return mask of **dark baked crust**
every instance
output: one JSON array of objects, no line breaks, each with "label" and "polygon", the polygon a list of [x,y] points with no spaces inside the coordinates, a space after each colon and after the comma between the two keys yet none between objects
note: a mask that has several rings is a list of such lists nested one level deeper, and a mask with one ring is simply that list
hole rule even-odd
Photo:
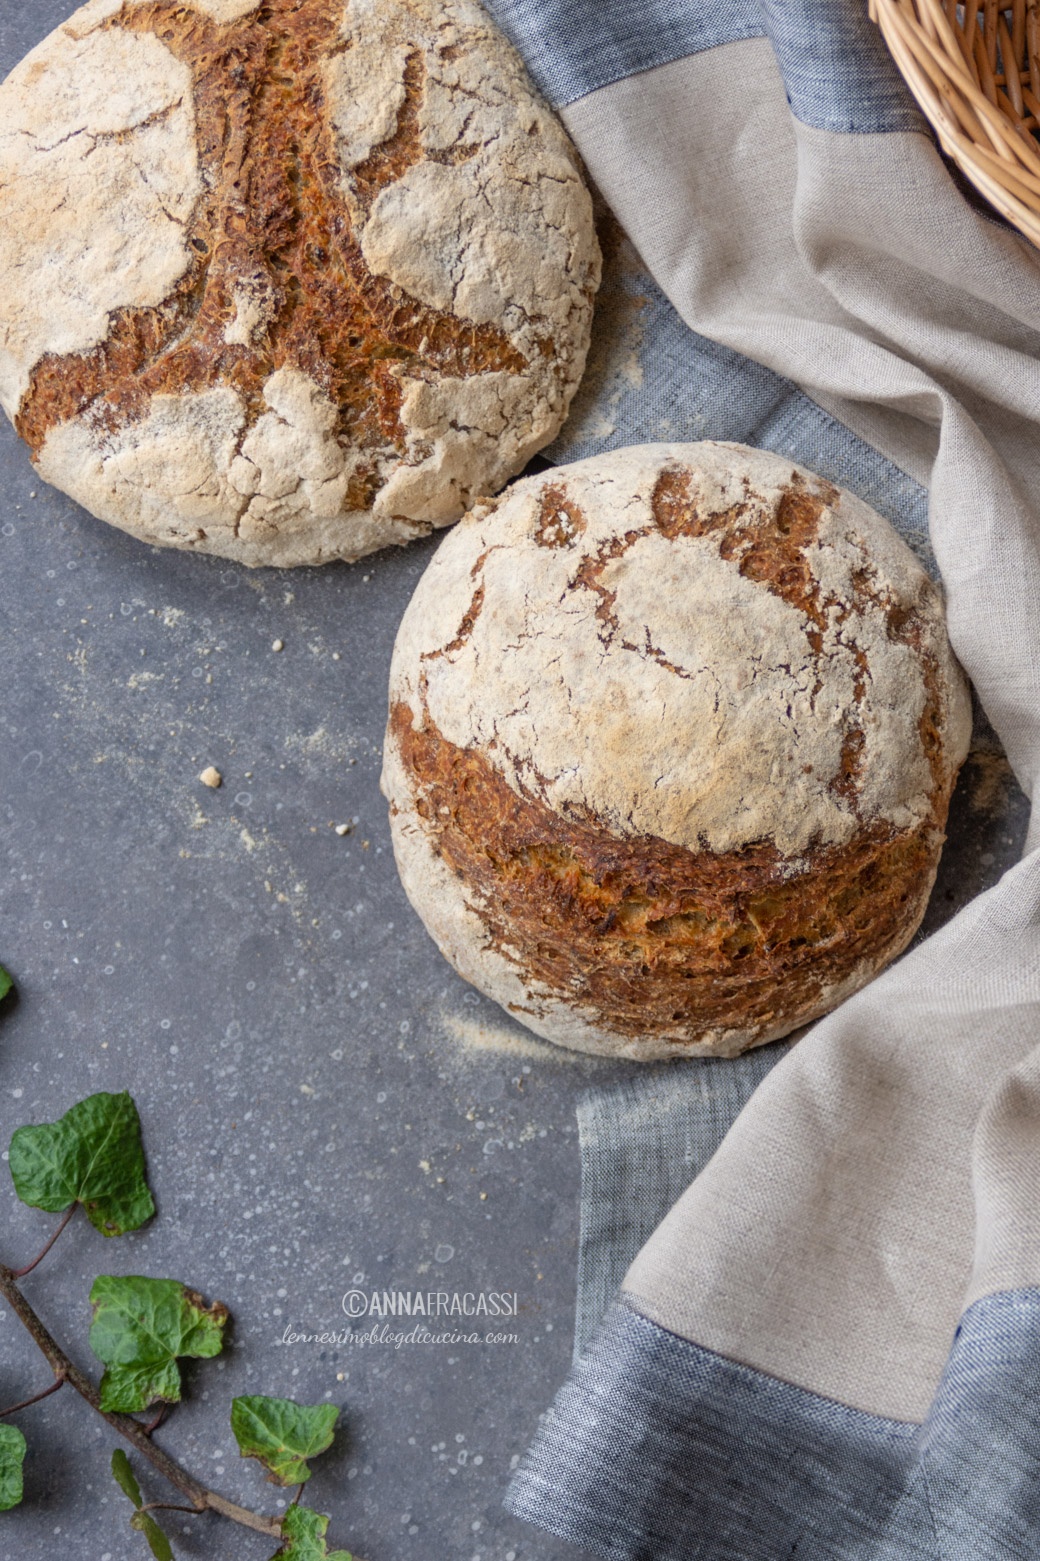
[{"label": "dark baked crust", "polygon": [[[170,0],[125,6],[105,26],[156,35],[192,72],[201,169],[205,190],[187,230],[192,263],[170,297],[160,307],[118,310],[105,343],[88,353],[45,357],[36,367],[15,424],[35,455],[52,427],[87,410],[104,427],[115,429],[146,414],[152,395],[230,385],[244,398],[251,423],[263,413],[263,384],[286,365],[308,373],[338,407],[337,438],[354,449],[404,452],[400,380],[389,370],[404,361],[411,371],[466,376],[496,370],[519,374],[528,364],[503,331],[429,308],[366,268],[339,187],[340,173],[324,98],[321,63],[334,49],[344,13],[344,0],[269,0],[238,22],[220,25]],[[423,59],[417,50],[409,60],[405,98],[395,132],[354,172],[363,205],[419,158],[414,121],[423,91]],[[227,344],[223,334],[235,315],[234,291],[244,283],[265,299],[271,317],[250,346]],[[355,472],[345,507],[365,510],[381,482],[374,463]],[[463,159],[468,149],[459,145],[441,157]]]},{"label": "dark baked crust", "polygon": [[[870,511],[857,533],[846,496],[819,479],[749,450],[749,467],[770,477],[768,503],[741,470],[741,451],[720,487],[720,446],[706,446],[704,470],[678,446],[627,452],[530,480],[494,503],[465,546],[457,533],[445,577],[462,610],[455,630],[443,614],[431,646],[418,619],[399,636],[387,739],[386,786],[404,884],[442,947],[465,974],[553,1040],[628,1056],[735,1052],[789,1032],[844,1000],[906,947],[921,921],[934,879],[966,723],[964,691],[943,633],[936,592],[922,570],[891,563],[883,536],[870,548]],[[614,744],[612,780],[632,772],[632,803],[655,792],[658,769],[670,777],[651,811],[685,822],[684,791],[729,799],[765,826],[726,845],[696,831],[670,839],[633,824],[624,793],[609,792],[613,825],[596,805],[572,800],[590,794],[588,751],[573,730],[595,743],[594,699],[639,699],[640,669],[652,661],[667,675],[653,686],[652,709],[669,711],[668,681],[696,677],[697,658],[673,665],[655,639],[681,653],[682,637],[668,627],[684,615],[682,575],[670,573],[660,536],[677,545],[690,569],[710,570],[722,593],[737,573],[798,612],[790,646],[736,637],[731,665],[725,630],[703,637],[716,687],[750,688],[764,663],[775,663],[792,679],[779,696],[815,702],[817,724],[793,739],[787,770],[762,762],[775,717],[763,715],[754,743],[727,749],[710,717],[660,737],[652,770]],[[583,670],[597,664],[596,637],[610,673],[588,677],[578,698],[564,675],[543,698],[523,705],[524,687],[537,674],[532,654],[512,681],[491,659],[534,644],[551,601],[560,617],[545,626],[546,657]],[[527,548],[560,550],[558,570],[529,605],[510,601],[501,564],[492,589],[485,564],[508,548],[520,578]],[[650,579],[634,614],[620,565],[649,539],[670,595],[657,621]],[[782,849],[768,825],[785,811],[763,791],[777,772],[812,823]],[[890,752],[878,753],[879,704],[898,723],[900,693],[891,666],[902,668],[907,715]],[[586,779],[562,798],[533,755],[541,751],[553,776],[583,769]],[[897,793],[913,774],[913,807],[879,809],[879,785]],[[824,835],[831,801],[846,821],[839,833]],[[526,724],[510,725],[517,699]],[[607,502],[612,527],[593,506]]]},{"label": "dark baked crust", "polygon": [[735,1030],[767,1038],[788,1031],[828,1006],[826,994],[860,973],[862,980],[903,950],[922,917],[942,846],[949,792],[935,797],[933,818],[915,830],[899,832],[879,823],[863,829],[848,846],[816,852],[809,868],[795,874],[769,842],[728,854],[694,853],[654,837],[614,838],[592,819],[563,818],[544,803],[518,794],[480,752],[459,750],[428,724],[416,730],[411,709],[400,704],[391,710],[387,737],[399,754],[413,787],[414,805],[433,848],[462,880],[486,926],[490,945],[521,968],[524,979],[558,994],[617,1034],[634,1039],[665,1036],[679,1045],[711,1031]]},{"label": "dark baked crust", "polygon": [[[851,600],[839,604],[823,598],[807,561],[806,551],[816,541],[824,509],[840,499],[840,490],[818,478],[812,490],[795,470],[768,526],[744,523],[750,506],[739,504],[719,513],[698,505],[687,469],[675,468],[661,473],[650,506],[656,526],[668,537],[718,535],[721,558],[740,556],[740,572],[803,613],[809,621],[807,636],[816,656],[821,652],[827,612],[836,607],[846,619],[852,607],[874,606],[884,615],[888,637],[911,648],[923,672],[927,698],[917,727],[933,776],[933,789],[944,787],[940,731],[940,690],[934,654],[924,645],[921,621],[902,603],[897,603],[878,590],[866,568],[855,574]],[[848,713],[840,770],[832,788],[855,809],[857,802],[856,780],[862,763],[865,736],[852,708]],[[868,669],[863,650],[854,649],[859,675],[854,692],[857,701],[863,697]],[[946,808],[936,821],[940,830],[944,827]]]}]

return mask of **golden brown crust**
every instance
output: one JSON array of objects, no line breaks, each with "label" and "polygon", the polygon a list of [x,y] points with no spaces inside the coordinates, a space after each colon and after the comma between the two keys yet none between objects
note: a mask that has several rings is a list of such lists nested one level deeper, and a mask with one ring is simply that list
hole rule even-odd
[{"label": "golden brown crust", "polygon": [[[206,193],[195,210],[186,235],[194,257],[172,296],[157,308],[119,310],[105,343],[88,353],[44,358],[34,371],[15,424],[35,455],[50,429],[89,408],[102,425],[113,428],[144,415],[153,396],[232,385],[255,420],[264,412],[263,387],[270,375],[286,365],[307,372],[340,409],[336,433],[362,449],[405,451],[400,382],[390,371],[395,362],[459,377],[494,370],[518,374],[527,364],[503,331],[427,307],[367,270],[338,188],[340,174],[324,99],[322,67],[342,23],[343,5],[329,0],[268,0],[260,11],[223,26],[166,0],[126,7],[105,26],[156,35],[192,72],[201,171]],[[417,159],[415,120],[422,89],[422,57],[417,51],[409,61],[406,98],[395,133],[354,172],[368,203]],[[243,282],[262,304],[266,319],[248,344],[226,340]],[[374,468],[355,473],[349,507],[366,508],[379,480]]]},{"label": "golden brown crust", "polygon": [[412,710],[400,704],[391,710],[388,734],[414,786],[414,804],[434,849],[466,884],[486,925],[490,946],[522,967],[525,979],[560,994],[621,1037],[670,1035],[677,1046],[710,1031],[740,1031],[752,1036],[789,1030],[818,1011],[822,994],[843,985],[867,964],[875,970],[904,949],[923,912],[941,848],[949,795],[938,796],[933,820],[907,832],[876,824],[861,831],[851,844],[815,854],[811,869],[793,877],[776,848],[766,841],[729,854],[695,853],[653,837],[615,839],[592,819],[563,818],[540,800],[519,796],[481,753],[457,749],[429,725],[416,728]]},{"label": "golden brown crust", "polygon": [[966,685],[948,647],[938,591],[888,526],[855,498],[765,452],[708,443],[633,447],[523,481],[458,527],[433,560],[404,618],[395,648],[383,781],[403,886],[439,945],[459,971],[550,1039],[591,1051],[639,1058],[736,1053],[816,1019],[864,984],[907,945],[923,916],[941,849],[948,805],[970,727]]},{"label": "golden brown crust", "polygon": [[[818,539],[821,520],[827,508],[840,500],[840,490],[818,478],[811,488],[796,469],[777,506],[772,528],[742,524],[747,505],[738,504],[721,513],[704,512],[692,493],[690,473],[680,468],[664,470],[655,487],[650,505],[655,525],[669,538],[718,534],[720,557],[739,558],[740,575],[765,585],[769,591],[806,615],[806,635],[817,658],[822,652],[829,611],[837,607],[839,624],[854,610],[875,606],[884,616],[888,639],[911,648],[922,671],[926,697],[917,728],[932,772],[933,788],[943,788],[947,779],[942,753],[940,680],[934,649],[925,642],[920,618],[885,590],[879,590],[866,567],[852,572],[850,595],[839,603],[825,596],[810,567],[807,554]],[[866,738],[852,708],[843,741],[840,769],[830,783],[833,790],[858,811],[856,779],[861,769]],[[869,672],[866,655],[860,646],[852,646],[858,672],[852,691],[857,704],[863,697]],[[816,691],[823,685],[817,672]]]},{"label": "golden brown crust", "polygon": [[[0,397],[44,476],[102,518],[148,540],[278,566],[354,557],[455,521],[477,495],[499,490],[560,427],[583,370],[600,261],[589,197],[566,133],[536,96],[517,54],[472,0],[210,0],[119,0],[83,8],[34,50],[0,88],[0,286]],[[107,83],[120,69],[142,82],[112,95]]]}]

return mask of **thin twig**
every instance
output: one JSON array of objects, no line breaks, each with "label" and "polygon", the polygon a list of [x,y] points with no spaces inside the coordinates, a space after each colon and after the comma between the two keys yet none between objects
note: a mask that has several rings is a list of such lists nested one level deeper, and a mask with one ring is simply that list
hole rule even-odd
[{"label": "thin twig", "polygon": [[144,1428],[146,1434],[150,1437],[163,1421],[169,1407],[169,1403],[163,1403],[157,1415]]},{"label": "thin twig", "polygon": [[157,1501],[144,1504],[136,1510],[146,1512],[157,1510],[169,1510],[182,1512],[197,1516],[201,1515],[197,1507]]},{"label": "thin twig", "polygon": [[146,1427],[130,1415],[102,1410],[98,1388],[63,1352],[18,1287],[15,1272],[0,1263],[0,1291],[49,1362],[56,1376],[61,1375],[99,1414],[192,1503],[192,1510],[199,1512],[211,1510],[239,1524],[275,1537],[281,1537],[281,1518],[254,1513],[210,1490],[150,1440]]},{"label": "thin twig", "polygon": [[0,1411],[0,1419],[7,1416],[41,1401],[55,1392],[63,1386],[66,1379],[64,1375],[59,1375],[53,1383],[45,1389],[31,1397],[24,1400],[6,1409]]},{"label": "thin twig", "polygon": [[14,1278],[19,1279],[24,1277],[32,1271],[49,1252],[71,1219],[76,1209],[77,1204],[73,1203],[52,1235],[40,1252],[29,1264],[12,1272]]}]

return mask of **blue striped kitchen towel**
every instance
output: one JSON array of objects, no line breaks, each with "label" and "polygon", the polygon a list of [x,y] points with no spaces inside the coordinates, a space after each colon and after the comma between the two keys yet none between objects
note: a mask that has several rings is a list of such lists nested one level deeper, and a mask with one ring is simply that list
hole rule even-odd
[{"label": "blue striped kitchen towel", "polygon": [[[997,883],[784,1053],[658,1070],[584,1102],[584,1237],[578,1356],[510,1488],[515,1513],[614,1561],[991,1561],[1040,1555],[1040,822],[1033,822],[1023,857]],[[619,241],[603,307],[631,310],[632,330],[608,333],[614,362],[591,360],[591,389],[552,454],[563,461],[639,440],[719,437],[763,445],[808,464],[878,507],[943,577],[952,642],[1028,796],[1040,765],[1040,256],[963,196],[858,0],[489,0],[545,94],[561,113],[602,196],[653,280],[644,282]]]}]

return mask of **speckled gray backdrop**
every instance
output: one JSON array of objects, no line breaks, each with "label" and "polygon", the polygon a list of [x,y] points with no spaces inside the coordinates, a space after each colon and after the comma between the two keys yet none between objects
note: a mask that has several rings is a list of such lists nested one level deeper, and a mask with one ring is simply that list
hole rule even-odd
[{"label": "speckled gray backdrop", "polygon": [[[320,571],[252,573],[218,561],[149,549],[98,523],[38,481],[7,423],[0,430],[0,585],[3,612],[0,953],[19,985],[0,1016],[0,1141],[22,1122],[52,1120],[89,1091],[130,1089],[139,1105],[159,1217],[145,1232],[107,1244],[79,1217],[24,1287],[50,1327],[89,1371],[87,1292],[97,1272],[172,1275],[231,1307],[234,1345],[224,1360],[188,1369],[186,1397],[156,1439],[226,1496],[273,1511],[279,1494],[236,1455],[227,1420],[232,1395],[259,1391],[342,1405],[345,1431],[316,1467],[307,1500],[332,1515],[329,1539],[373,1561],[578,1561],[580,1553],[511,1519],[500,1508],[505,1479],[567,1368],[572,1331],[580,1179],[573,1106],[578,1092],[625,1070],[544,1047],[454,977],[424,933],[396,882],[378,779],[388,666],[396,623],[437,541]],[[147,1554],[107,1470],[115,1436],[68,1390],[17,1417],[29,1441],[24,1506],[0,1518],[0,1554],[115,1561]],[[673,409],[660,360],[643,375],[648,322],[665,307],[629,256],[614,246],[589,381],[560,453],[583,454],[634,438],[711,434],[695,400]],[[285,1333],[342,1329],[342,1295],[353,1288],[517,1292],[516,1344],[364,1348],[282,1343]],[[1020,846],[1025,814],[1002,757],[985,736],[956,798],[950,853],[928,919],[932,926],[994,877]],[[182,1555],[264,1561],[272,1544],[214,1519],[173,1519]],[[0,1316],[0,1399],[9,1404],[48,1382],[47,1368],[11,1314]],[[0,0],[0,74],[73,9],[61,0],[44,0],[31,10]],[[26,1262],[53,1228],[50,1217],[22,1208],[0,1182],[3,1262]],[[210,763],[225,777],[216,792],[196,780]],[[140,1471],[148,1499],[166,1499],[163,1484]]]}]

